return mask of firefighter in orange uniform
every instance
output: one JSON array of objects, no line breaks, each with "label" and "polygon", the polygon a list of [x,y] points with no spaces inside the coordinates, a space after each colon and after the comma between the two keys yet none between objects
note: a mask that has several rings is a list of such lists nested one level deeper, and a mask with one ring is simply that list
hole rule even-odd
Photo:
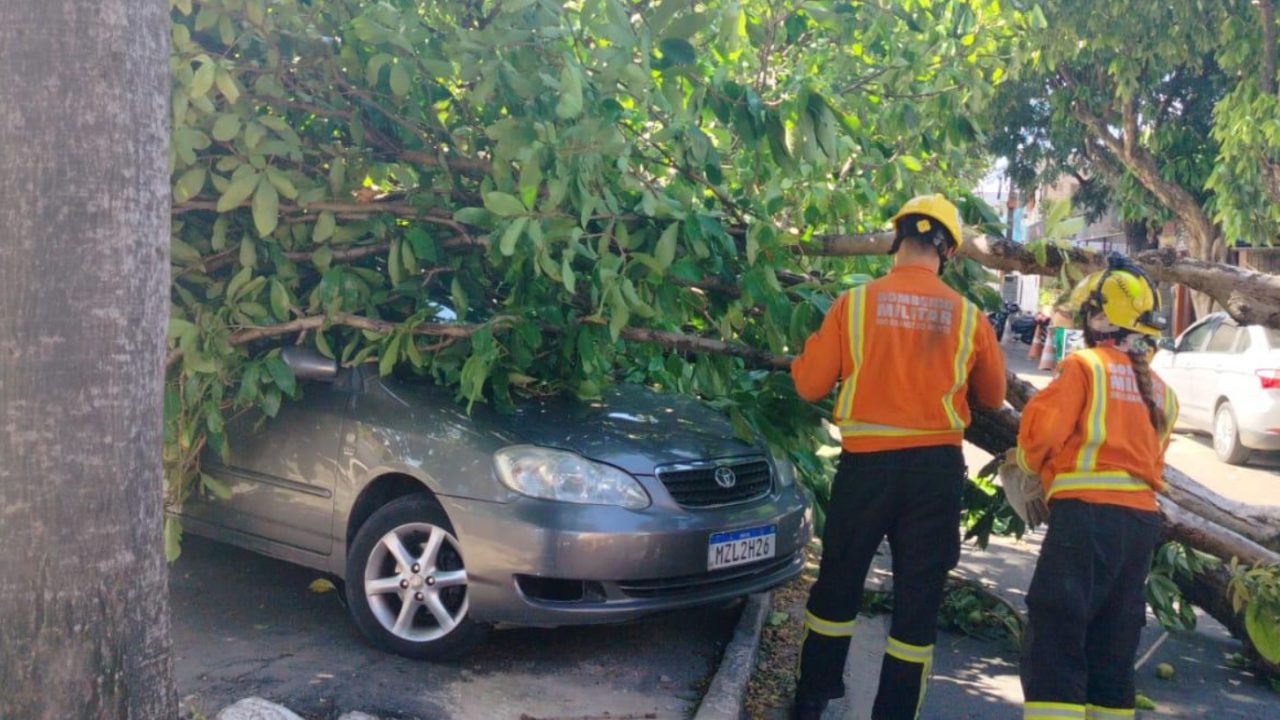
[{"label": "firefighter in orange uniform", "polygon": [[887,535],[892,549],[895,607],[872,717],[876,720],[909,720],[918,717],[931,667],[937,615],[946,576],[959,560],[961,493],[967,475],[961,449],[963,433],[970,421],[970,398],[980,408],[997,409],[1003,405],[1006,386],[1003,357],[985,313],[943,283],[938,275],[962,242],[960,212],[940,194],[912,198],[895,216],[894,268],[888,275],[842,294],[791,368],[798,394],[810,401],[820,401],[839,383],[834,413],[843,445],[827,511],[819,576],[810,593],[805,619],[807,629],[793,718],[818,719],[830,700],[844,695],[843,671],[866,576],[879,544]]},{"label": "firefighter in orange uniform", "polygon": [[1177,401],[1171,390],[1149,369],[1147,336],[1160,336],[1163,327],[1155,286],[1141,269],[1123,257],[1112,256],[1108,268],[1084,279],[1073,295],[1085,328],[1086,349],[1066,357],[1055,380],[1029,402],[1023,413],[1013,469],[1032,476],[1026,506],[1048,506],[1048,528],[1028,595],[1029,624],[1023,643],[1024,720],[1125,720],[1134,717],[1135,693],[1133,665],[1145,616],[1144,584],[1159,537],[1156,494],[1162,486],[1163,457],[1177,414]]}]

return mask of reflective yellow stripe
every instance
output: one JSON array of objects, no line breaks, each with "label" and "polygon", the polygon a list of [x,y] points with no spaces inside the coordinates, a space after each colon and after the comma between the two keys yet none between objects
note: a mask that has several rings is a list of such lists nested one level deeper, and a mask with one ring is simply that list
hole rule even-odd
[{"label": "reflective yellow stripe", "polygon": [[850,353],[852,360],[852,368],[841,389],[836,406],[836,420],[847,419],[852,416],[853,404],[858,379],[863,363],[863,339],[865,327],[866,295],[866,288],[855,288],[849,294],[848,327],[847,332],[850,345]]},{"label": "reflective yellow stripe", "polygon": [[888,636],[885,653],[904,662],[921,665],[920,689],[915,710],[914,717],[918,719],[922,708],[929,678],[932,671],[933,645],[923,646],[912,645]]},{"label": "reflective yellow stripe", "polygon": [[886,653],[900,660],[917,664],[931,661],[933,654],[933,645],[923,646],[918,646],[905,643],[889,635],[887,642]]},{"label": "reflective yellow stripe", "polygon": [[1082,704],[1061,703],[1053,702],[1035,702],[1029,701],[1024,704],[1024,711],[1023,720],[1086,720],[1086,706]]},{"label": "reflective yellow stripe", "polygon": [[1076,467],[1082,471],[1095,470],[1098,452],[1106,437],[1106,410],[1108,402],[1108,389],[1106,379],[1106,366],[1100,355],[1091,349],[1076,353],[1089,365],[1092,381],[1092,391],[1086,415],[1085,441],[1081,447],[1077,459]]},{"label": "reflective yellow stripe", "polygon": [[852,637],[856,620],[852,620],[844,622],[837,622],[825,620],[806,610],[805,615],[805,627],[819,634],[831,637]]},{"label": "reflective yellow stripe", "polygon": [[1050,486],[1046,499],[1051,498],[1058,493],[1066,491],[1076,491],[1091,490],[1137,492],[1151,489],[1148,484],[1122,471],[1078,472],[1064,473],[1056,476]]},{"label": "reflective yellow stripe", "polygon": [[868,423],[861,423],[854,421],[846,421],[839,424],[842,435],[846,437],[864,437],[868,436],[885,437],[925,436],[932,435],[953,434],[957,431],[950,429],[936,430],[929,430],[905,428]]},{"label": "reflective yellow stripe", "polygon": [[953,368],[953,385],[943,398],[943,406],[953,430],[964,430],[964,423],[954,406],[954,398],[967,379],[967,370],[969,361],[974,351],[975,342],[974,338],[977,322],[977,308],[971,303],[963,301],[963,319],[960,331],[960,341],[957,348]]},{"label": "reflective yellow stripe", "polygon": [[1171,387],[1166,384],[1165,388],[1163,408],[1166,419],[1166,429],[1161,439],[1163,443],[1167,443],[1171,435],[1180,410],[1177,398]]},{"label": "reflective yellow stripe", "polygon": [[1025,451],[1021,447],[1017,447],[1015,454],[1015,462],[1020,469],[1025,472],[1032,475],[1037,475],[1038,473],[1030,467],[1025,455]]},{"label": "reflective yellow stripe", "polygon": [[1087,720],[1130,720],[1134,718],[1136,714],[1134,709],[1121,709],[1109,708],[1093,705],[1086,705],[1086,716]]}]

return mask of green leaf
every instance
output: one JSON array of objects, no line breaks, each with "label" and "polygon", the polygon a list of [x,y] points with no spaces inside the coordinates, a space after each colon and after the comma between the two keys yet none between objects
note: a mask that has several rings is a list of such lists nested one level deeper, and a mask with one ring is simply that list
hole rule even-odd
[{"label": "green leaf", "polygon": [[175,182],[173,190],[173,200],[178,203],[185,202],[200,193],[204,186],[207,176],[207,172],[204,166],[197,166],[189,169]]},{"label": "green leaf", "polygon": [[630,318],[630,310],[620,292],[616,288],[609,296],[611,303],[611,309],[609,323],[610,335],[615,342],[619,339],[621,331],[627,326]]},{"label": "green leaf", "polygon": [[257,268],[257,254],[256,247],[253,241],[246,236],[242,241],[239,250],[239,261],[242,267],[249,268]]},{"label": "green leaf", "polygon": [[561,276],[562,282],[567,292],[571,295],[575,293],[576,285],[576,276],[572,267],[570,253],[567,252],[562,255],[561,266]]},{"label": "green leaf", "polygon": [[333,236],[336,225],[336,219],[333,211],[322,211],[318,217],[314,229],[312,239],[313,243],[322,243],[328,240]]},{"label": "green leaf", "polygon": [[172,563],[178,559],[181,553],[181,543],[182,531],[180,521],[177,517],[168,514],[164,519],[163,525],[164,545],[165,555],[167,562]]},{"label": "green leaf", "polygon": [[502,234],[499,247],[502,255],[508,257],[514,254],[517,243],[529,222],[529,216],[523,216],[517,218],[511,222]]},{"label": "green leaf", "polygon": [[658,241],[654,256],[659,267],[664,271],[669,268],[674,260],[680,224],[676,222],[670,224],[665,228]]},{"label": "green leaf", "polygon": [[331,359],[335,359],[335,355],[328,340],[327,335],[324,331],[316,331],[315,336],[317,350],[324,356]]},{"label": "green leaf", "polygon": [[256,229],[261,237],[267,237],[277,228],[279,217],[279,196],[275,187],[264,176],[259,183],[253,199],[252,207],[253,217]]},{"label": "green leaf", "polygon": [[394,369],[395,365],[398,360],[400,345],[405,336],[397,334],[393,336],[383,349],[379,361],[379,374],[384,377],[390,375]]},{"label": "green leaf", "polygon": [[402,269],[402,263],[400,255],[401,249],[401,243],[393,240],[390,244],[387,266],[388,276],[393,287],[400,285],[403,279]]},{"label": "green leaf", "polygon": [[571,119],[580,115],[583,109],[583,89],[577,69],[566,63],[562,68],[560,76],[560,94],[556,109],[557,118],[565,119]]},{"label": "green leaf", "polygon": [[221,142],[226,142],[231,140],[239,134],[241,129],[241,121],[238,115],[231,114],[223,114],[218,117],[213,126],[211,132],[213,138]]},{"label": "green leaf", "polygon": [[277,416],[282,402],[282,395],[279,388],[274,386],[268,388],[263,394],[261,408],[266,415],[273,418]]},{"label": "green leaf", "polygon": [[327,272],[331,265],[333,257],[333,249],[326,244],[314,252],[312,256],[312,263],[322,272]]},{"label": "green leaf", "polygon": [[282,172],[274,168],[269,167],[266,171],[267,178],[280,195],[288,199],[293,200],[298,197],[298,192],[292,181]]},{"label": "green leaf", "polygon": [[659,49],[666,61],[672,66],[689,65],[696,63],[696,50],[688,40],[677,37],[666,37],[659,42]]},{"label": "green leaf", "polygon": [[296,389],[296,379],[292,370],[279,356],[274,356],[267,359],[265,363],[265,367],[276,386],[285,394],[292,395]]},{"label": "green leaf", "polygon": [[1246,605],[1245,623],[1249,638],[1258,652],[1264,659],[1273,664],[1280,663],[1280,605],[1273,601],[1269,602],[1262,598],[1254,598]]},{"label": "green leaf", "polygon": [[528,211],[524,206],[515,196],[503,192],[493,191],[484,194],[484,203],[487,210],[495,215],[505,217],[523,214]]},{"label": "green leaf", "polygon": [[212,87],[215,80],[216,72],[216,67],[211,61],[204,61],[195,72],[193,78],[189,91],[189,97],[193,100],[204,97]]},{"label": "green leaf", "polygon": [[225,70],[220,69],[216,72],[215,79],[215,84],[219,91],[230,104],[236,103],[240,95],[240,90],[233,76]]},{"label": "green leaf", "polygon": [[288,320],[290,316],[290,303],[288,293],[283,284],[272,278],[271,283],[270,299],[272,310],[277,320],[284,321]]},{"label": "green leaf", "polygon": [[260,178],[256,172],[248,171],[233,175],[230,182],[217,203],[216,212],[225,213],[240,206],[253,193],[259,182]]},{"label": "green leaf", "polygon": [[908,170],[912,172],[920,172],[923,170],[923,166],[917,158],[911,155],[904,155],[900,157],[901,164]]},{"label": "green leaf", "polygon": [[232,496],[232,491],[229,485],[221,480],[205,473],[200,473],[200,477],[201,485],[213,495],[220,500],[229,500]]},{"label": "green leaf", "polygon": [[410,74],[403,63],[398,62],[392,65],[390,75],[390,85],[393,93],[398,97],[402,97],[408,94],[411,88]]}]

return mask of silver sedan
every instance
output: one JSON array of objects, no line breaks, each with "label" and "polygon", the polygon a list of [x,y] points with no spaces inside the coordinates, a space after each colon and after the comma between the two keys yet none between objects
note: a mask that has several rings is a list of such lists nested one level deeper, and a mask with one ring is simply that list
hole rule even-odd
[{"label": "silver sedan", "polygon": [[799,574],[811,532],[809,505],[789,463],[736,438],[725,418],[695,401],[631,386],[617,386],[596,403],[564,398],[526,403],[513,414],[501,414],[479,405],[469,416],[444,389],[402,377],[380,378],[368,368],[344,369],[312,352],[290,347],[284,358],[305,386],[303,400],[285,405],[273,420],[243,416],[229,425],[230,462],[206,458],[203,469],[221,492],[200,494],[182,509],[185,530],[329,573],[341,580],[352,619],[372,645],[426,660],[456,657],[475,647],[495,624],[550,626],[625,621],[653,612],[721,601],[779,585]]}]

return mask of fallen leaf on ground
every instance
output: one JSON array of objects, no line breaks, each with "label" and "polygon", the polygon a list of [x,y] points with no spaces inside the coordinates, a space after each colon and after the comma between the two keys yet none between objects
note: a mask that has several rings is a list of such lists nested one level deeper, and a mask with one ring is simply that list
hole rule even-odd
[{"label": "fallen leaf on ground", "polygon": [[308,587],[309,590],[314,593],[321,594],[331,592],[336,589],[335,585],[329,580],[324,578],[319,578],[312,581]]}]

